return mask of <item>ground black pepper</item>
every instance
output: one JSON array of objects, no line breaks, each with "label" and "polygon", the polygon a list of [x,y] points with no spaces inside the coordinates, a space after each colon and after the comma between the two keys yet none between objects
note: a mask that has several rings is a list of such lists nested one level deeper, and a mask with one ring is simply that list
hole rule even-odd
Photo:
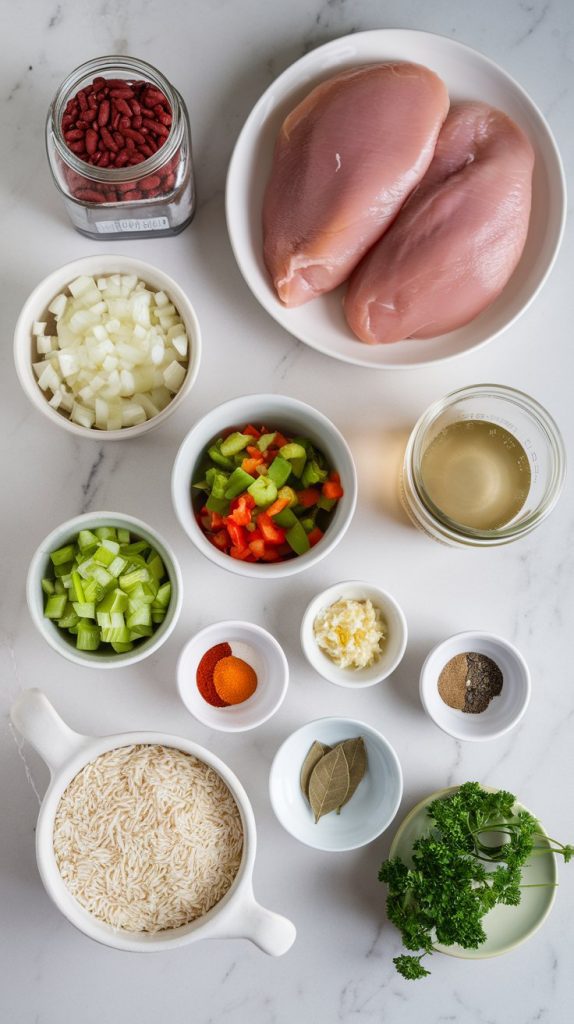
[{"label": "ground black pepper", "polygon": [[438,688],[441,699],[451,707],[469,713],[482,713],[488,706],[492,698],[501,694],[503,683],[503,675],[498,665],[488,656],[474,652],[468,652],[454,656],[445,666],[439,675]]}]

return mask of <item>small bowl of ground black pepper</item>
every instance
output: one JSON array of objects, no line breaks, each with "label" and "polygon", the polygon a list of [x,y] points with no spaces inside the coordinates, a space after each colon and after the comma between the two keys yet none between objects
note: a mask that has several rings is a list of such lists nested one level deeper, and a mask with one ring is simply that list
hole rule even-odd
[{"label": "small bowl of ground black pepper", "polygon": [[496,635],[478,631],[470,631],[457,634],[440,643],[431,650],[422,666],[420,678],[420,695],[423,706],[436,725],[456,739],[470,741],[484,741],[498,738],[515,727],[526,711],[529,702],[531,686],[529,669],[522,655],[512,643]]},{"label": "small bowl of ground black pepper", "polygon": [[274,637],[263,628],[253,623],[235,620],[218,622],[203,629],[192,637],[182,650],[177,667],[177,685],[182,700],[188,711],[206,727],[228,732],[242,732],[256,727],[266,721],[278,710],[284,699],[288,684],[288,663],[282,648]]}]

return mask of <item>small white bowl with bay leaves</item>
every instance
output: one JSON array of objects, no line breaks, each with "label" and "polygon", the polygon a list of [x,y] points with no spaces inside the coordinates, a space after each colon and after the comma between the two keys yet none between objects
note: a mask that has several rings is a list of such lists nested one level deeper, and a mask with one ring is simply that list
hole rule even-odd
[{"label": "small white bowl with bay leaves", "polygon": [[[359,848],[371,842],[389,827],[396,815],[401,801],[403,786],[402,772],[398,756],[386,738],[371,726],[354,719],[328,717],[309,722],[291,734],[278,749],[270,769],[269,788],[271,803],[276,817],[287,832],[305,845],[328,852],[341,852]],[[302,782],[308,791],[312,772],[302,778],[302,767],[313,744],[317,742],[330,749],[344,741],[360,737],[363,741],[366,758],[365,770],[351,798],[341,806],[340,813],[335,810],[323,814],[317,822],[308,797],[303,791]]]}]

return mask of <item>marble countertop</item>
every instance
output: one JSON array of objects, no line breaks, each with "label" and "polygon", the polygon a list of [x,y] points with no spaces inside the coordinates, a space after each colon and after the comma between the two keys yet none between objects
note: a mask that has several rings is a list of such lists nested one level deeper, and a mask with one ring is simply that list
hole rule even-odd
[{"label": "marble countertop", "polygon": [[[23,0],[2,10],[2,164],[0,210],[2,244],[1,507],[0,883],[3,926],[0,937],[0,1018],[7,1024],[190,1024],[386,1023],[563,1024],[574,1003],[572,963],[574,872],[560,864],[560,891],[551,917],[529,943],[503,958],[476,963],[435,955],[430,979],[413,985],[397,977],[392,962],[401,942],[384,914],[384,891],[376,879],[394,828],[363,850],[335,855],[309,850],[283,831],[270,808],[267,781],[270,762],[282,739],[305,721],[332,713],[362,718],[381,730],[397,748],[406,784],[399,817],[431,790],[469,779],[510,789],[539,814],[552,835],[572,840],[573,704],[570,635],[573,598],[574,507],[570,485],[552,517],[534,535],[505,548],[479,552],[451,550],[435,544],[409,526],[397,504],[396,483],[402,445],[411,425],[430,402],[454,388],[487,380],[510,384],[531,393],[555,415],[570,445],[574,436],[571,260],[574,239],[570,228],[552,277],[526,316],[492,346],[448,364],[406,373],[375,373],[328,360],[291,338],[256,304],[235,266],[224,224],[224,175],[235,138],[254,101],[278,73],[306,51],[341,34],[373,27],[410,27],[449,35],[485,52],[520,81],[548,117],[569,171],[574,163],[573,108],[574,10],[568,0],[458,0],[291,0],[286,5],[252,0],[89,0]],[[212,941],[142,958],[101,947],[73,929],[49,901],[38,876],[34,851],[35,820],[48,772],[10,728],[7,709],[21,688],[40,685],[74,729],[97,734],[148,727],[190,737],[216,751],[240,777],[252,800],[260,833],[254,887],[261,902],[293,919],[298,939],[287,956],[274,961],[245,941]],[[12,326],[27,294],[50,269],[104,246],[159,264],[186,288],[202,322],[205,348],[200,377],[192,395],[164,426],[142,439],[115,444],[81,443],[45,423],[17,386],[11,355]],[[175,520],[169,494],[170,469],[178,444],[194,420],[224,398],[259,390],[282,392],[312,403],[335,421],[353,447],[359,472],[360,502],[351,528],[336,552],[297,578],[265,584],[224,573],[195,551]],[[49,176],[42,139],[48,100],[72,66],[103,53],[128,53],[149,60],[167,73],[189,103],[200,201],[194,224],[177,238],[109,243],[91,242],[72,231]],[[47,531],[81,511],[105,508],[135,514],[158,526],[180,557],[186,588],[182,618],[165,648],[136,667],[102,673],[78,669],[47,648],[31,623],[25,604],[24,579],[31,554]],[[173,669],[185,638],[209,622],[240,614],[269,628],[285,647],[291,666],[291,687],[281,711],[264,726],[242,736],[209,732],[186,713],[177,696]],[[429,647],[452,632],[476,628],[495,630],[518,644],[533,671],[533,694],[529,712],[514,733],[487,744],[461,744],[439,731],[425,715],[418,699],[418,673]],[[407,653],[398,671],[383,685],[358,693],[334,687],[310,671],[299,648],[298,627],[307,601],[322,587],[344,578],[365,578],[386,587],[403,605],[411,630]],[[374,456],[386,467],[380,478],[370,467]]]}]

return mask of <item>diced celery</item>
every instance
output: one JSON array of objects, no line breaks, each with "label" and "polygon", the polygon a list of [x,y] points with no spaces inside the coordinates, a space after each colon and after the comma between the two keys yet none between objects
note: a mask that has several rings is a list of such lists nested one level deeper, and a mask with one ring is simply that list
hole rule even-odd
[{"label": "diced celery", "polygon": [[128,564],[126,559],[119,555],[118,554],[108,566],[108,571],[112,577],[116,578],[122,574]]},{"label": "diced celery", "polygon": [[60,564],[54,566],[54,574],[56,578],[61,578],[70,574],[74,566],[74,563],[70,561]]},{"label": "diced celery", "polygon": [[127,610],[128,606],[128,597],[126,593],[119,588],[117,588],[108,592],[99,603],[97,607],[97,611],[108,613],[123,612]]},{"label": "diced celery", "polygon": [[96,580],[102,587],[106,587],[114,581],[114,579],[106,569],[99,565],[93,564],[91,572],[92,578]]},{"label": "diced celery", "polygon": [[87,579],[92,576],[93,572],[94,565],[93,558],[90,558],[78,564],[77,571],[83,579]]},{"label": "diced celery", "polygon": [[156,595],[154,603],[167,610],[171,596],[171,582],[167,582],[161,585]]},{"label": "diced celery", "polygon": [[83,587],[84,597],[86,602],[97,602],[101,600],[105,592],[105,588],[95,579],[89,579],[84,582]]},{"label": "diced celery", "polygon": [[152,606],[152,623],[157,626],[163,622],[165,617],[165,613],[163,610],[159,611],[154,609],[154,606]]},{"label": "diced celery", "polygon": [[140,583],[148,582],[150,577],[149,572],[147,568],[142,567],[124,575],[120,576],[118,581],[120,588],[129,593],[135,587]]},{"label": "diced celery", "polygon": [[67,595],[65,594],[53,594],[48,597],[44,612],[45,617],[52,619],[59,619],[63,616],[67,603]]},{"label": "diced celery", "polygon": [[54,590],[55,594],[60,595],[65,594],[66,589],[61,579],[56,578],[54,582]]},{"label": "diced celery", "polygon": [[71,576],[72,586],[72,590],[75,597],[78,602],[83,602],[86,600],[82,580],[78,572],[72,572]]},{"label": "diced celery", "polygon": [[125,627],[113,628],[115,627],[105,628],[101,630],[101,640],[107,643],[125,643],[130,642],[131,638],[129,629]]},{"label": "diced celery", "polygon": [[77,625],[79,621],[79,616],[76,614],[72,604],[68,602],[64,610],[64,614],[58,621],[59,628],[68,629]]},{"label": "diced celery", "polygon": [[146,541],[141,540],[130,544],[120,545],[120,554],[123,556],[130,556],[139,554],[150,546]]},{"label": "diced celery", "polygon": [[85,549],[94,545],[97,547],[98,543],[98,538],[91,530],[81,530],[78,536],[78,544],[81,551],[85,551]]},{"label": "diced celery", "polygon": [[111,627],[111,614],[107,612],[103,612],[98,610],[96,612],[96,617],[97,625],[102,629]]},{"label": "diced celery", "polygon": [[[93,562],[102,565],[105,567],[109,566],[115,558],[115,554],[108,549],[102,544],[98,548],[93,557]],[[119,545],[116,545],[118,549],[119,551]]]},{"label": "diced celery", "polygon": [[130,652],[133,648],[134,644],[132,642],[122,643],[116,642],[112,642],[111,645],[114,651],[119,654],[126,653]]},{"label": "diced celery", "polygon": [[149,571],[155,580],[159,581],[166,575],[164,566],[160,556],[153,548],[148,557],[147,563]]},{"label": "diced celery", "polygon": [[250,444],[253,439],[250,435],[246,435],[239,432],[234,432],[223,440],[220,446],[221,454],[226,457],[234,455],[245,448]]},{"label": "diced celery", "polygon": [[117,528],[117,536],[118,542],[122,545],[130,545],[130,534],[129,530],[122,528]]},{"label": "diced celery", "polygon": [[129,631],[129,636],[132,641],[145,637],[153,636],[153,627],[150,622],[149,626],[140,625],[135,627]]},{"label": "diced celery", "polygon": [[78,650],[89,651],[94,651],[98,649],[101,641],[100,629],[95,623],[91,623],[85,619],[80,619],[77,625],[76,646]]},{"label": "diced celery", "polygon": [[90,619],[95,619],[95,604],[92,602],[74,602],[73,607],[79,618]]},{"label": "diced celery", "polygon": [[151,609],[150,605],[143,605],[128,615],[126,622],[127,627],[133,630],[136,626],[149,626],[151,623]]},{"label": "diced celery", "polygon": [[54,566],[58,566],[73,561],[75,553],[74,545],[70,544],[54,551],[50,554],[50,558]]},{"label": "diced celery", "polygon": [[41,585],[43,593],[49,596],[54,593],[54,582],[47,578],[41,580]]},{"label": "diced celery", "polygon": [[107,527],[99,527],[94,530],[94,532],[101,541],[107,539],[117,541],[117,530],[112,527]]}]

